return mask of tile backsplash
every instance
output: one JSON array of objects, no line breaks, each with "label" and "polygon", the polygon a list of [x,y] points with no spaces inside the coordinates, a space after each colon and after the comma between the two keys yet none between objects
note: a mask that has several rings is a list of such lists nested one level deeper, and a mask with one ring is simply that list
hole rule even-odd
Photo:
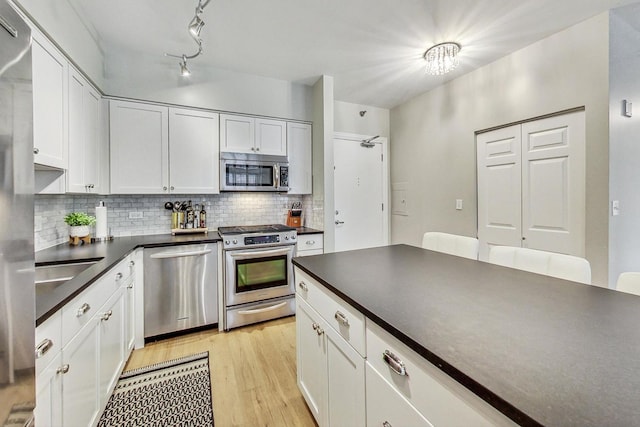
[{"label": "tile backsplash", "polygon": [[[35,195],[35,249],[39,250],[64,242],[68,239],[68,228],[63,219],[68,212],[81,211],[95,214],[95,206],[103,200],[108,210],[108,225],[111,234],[116,237],[121,236],[159,234],[171,233],[171,211],[164,208],[165,201],[184,201],[191,200],[193,206],[204,203],[207,211],[207,225],[211,230],[222,226],[245,225],[256,225],[274,223],[285,223],[287,211],[294,202],[302,202],[305,226],[322,229],[322,206],[310,196],[288,195],[272,193],[224,193],[217,195],[111,195],[107,196],[89,195]],[[130,212],[142,213],[142,219],[130,219]]]}]

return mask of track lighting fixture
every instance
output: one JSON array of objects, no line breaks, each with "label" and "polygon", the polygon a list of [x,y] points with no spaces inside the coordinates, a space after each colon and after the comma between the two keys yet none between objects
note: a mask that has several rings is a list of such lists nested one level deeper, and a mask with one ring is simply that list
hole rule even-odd
[{"label": "track lighting fixture", "polygon": [[191,55],[184,54],[180,55],[165,53],[165,56],[178,58],[182,60],[179,63],[181,76],[189,76],[191,73],[187,66],[187,60],[194,59],[203,53],[202,43],[202,39],[200,38],[200,34],[205,23],[202,19],[201,15],[208,4],[211,0],[199,0],[198,4],[195,10],[195,15],[188,25],[188,29],[189,33],[198,46],[197,52]]}]

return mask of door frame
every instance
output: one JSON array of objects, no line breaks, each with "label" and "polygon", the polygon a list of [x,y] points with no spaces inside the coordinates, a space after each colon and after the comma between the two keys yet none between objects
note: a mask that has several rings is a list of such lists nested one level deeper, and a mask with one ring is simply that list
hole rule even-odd
[{"label": "door frame", "polygon": [[[389,245],[390,239],[390,213],[391,211],[389,199],[389,178],[390,174],[389,165],[389,150],[388,137],[380,136],[372,142],[381,144],[383,157],[382,162],[382,197],[384,206],[383,217],[383,241],[384,245]],[[338,132],[334,132],[332,141],[335,146],[337,140],[361,142],[374,137],[376,135],[366,135]],[[325,223],[329,223],[331,230],[324,230],[326,234],[329,231],[333,236],[335,242],[335,224],[333,220],[329,222],[325,220]],[[335,207],[335,175],[333,181],[333,188],[331,188],[331,196],[334,202]],[[332,156],[331,162],[334,171],[335,170],[334,159]],[[335,218],[335,212],[328,213]],[[326,188],[325,193],[326,196]]]}]

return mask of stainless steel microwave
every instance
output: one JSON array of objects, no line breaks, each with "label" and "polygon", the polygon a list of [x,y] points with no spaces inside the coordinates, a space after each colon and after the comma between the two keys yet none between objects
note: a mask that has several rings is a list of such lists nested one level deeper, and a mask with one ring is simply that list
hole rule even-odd
[{"label": "stainless steel microwave", "polygon": [[220,190],[225,192],[244,191],[271,192],[285,192],[289,191],[289,166],[287,157],[236,153],[221,153],[220,176]]}]

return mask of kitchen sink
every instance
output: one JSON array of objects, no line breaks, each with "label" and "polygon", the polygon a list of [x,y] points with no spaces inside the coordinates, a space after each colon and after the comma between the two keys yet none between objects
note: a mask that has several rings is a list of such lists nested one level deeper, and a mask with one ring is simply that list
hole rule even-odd
[{"label": "kitchen sink", "polygon": [[37,291],[43,291],[52,290],[71,279],[96,263],[99,260],[95,260],[91,261],[85,261],[77,263],[36,266],[35,271],[35,282]]}]

